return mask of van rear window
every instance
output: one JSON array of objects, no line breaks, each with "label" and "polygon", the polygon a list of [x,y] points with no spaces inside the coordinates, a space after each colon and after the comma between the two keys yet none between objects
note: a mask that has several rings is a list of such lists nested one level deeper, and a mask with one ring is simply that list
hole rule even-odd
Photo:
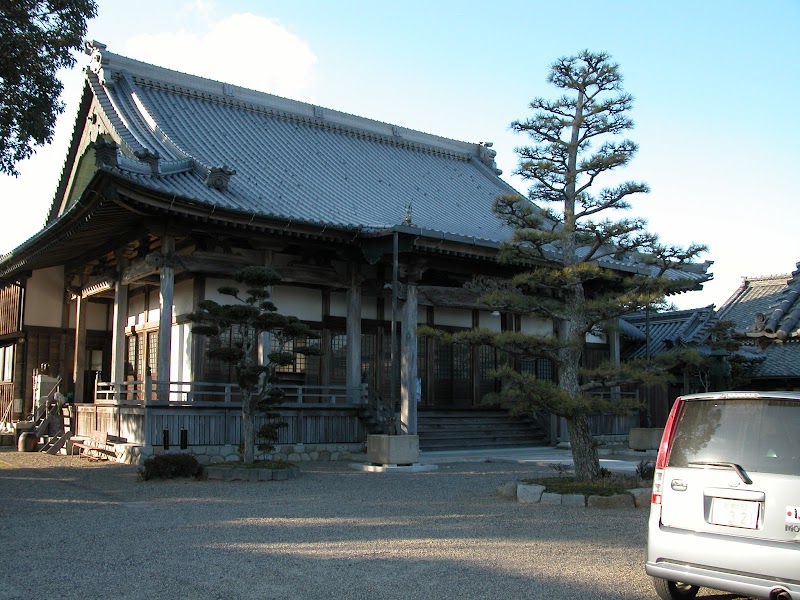
[{"label": "van rear window", "polygon": [[668,466],[683,467],[694,461],[731,462],[738,464],[747,471],[794,475],[800,475],[800,402],[776,399],[726,399],[722,400],[699,400],[686,402],[677,425],[669,459]]}]

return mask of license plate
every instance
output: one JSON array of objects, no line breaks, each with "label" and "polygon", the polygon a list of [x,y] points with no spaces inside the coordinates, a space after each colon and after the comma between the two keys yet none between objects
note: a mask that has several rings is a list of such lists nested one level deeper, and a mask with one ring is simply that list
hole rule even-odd
[{"label": "license plate", "polygon": [[753,529],[757,529],[760,507],[760,502],[738,500],[714,497],[712,499],[711,510],[709,520],[711,524],[742,528]]}]

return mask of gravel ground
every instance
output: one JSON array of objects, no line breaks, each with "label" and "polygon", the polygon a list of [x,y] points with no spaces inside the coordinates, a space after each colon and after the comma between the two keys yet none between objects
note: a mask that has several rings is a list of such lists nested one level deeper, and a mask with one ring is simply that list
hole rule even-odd
[{"label": "gravel ground", "polygon": [[[438,471],[413,474],[365,473],[348,468],[346,463],[302,463],[299,478],[281,482],[140,481],[136,466],[92,462],[74,457],[0,451],[0,599],[60,598],[103,599],[201,598],[206,599],[466,599],[508,598],[527,599],[580,598],[647,600],[656,598],[643,568],[647,511],[640,509],[602,509],[517,503],[495,495],[497,485],[533,475],[536,468],[514,463],[453,463],[440,465]],[[736,597],[703,589],[700,596],[729,600]]]}]

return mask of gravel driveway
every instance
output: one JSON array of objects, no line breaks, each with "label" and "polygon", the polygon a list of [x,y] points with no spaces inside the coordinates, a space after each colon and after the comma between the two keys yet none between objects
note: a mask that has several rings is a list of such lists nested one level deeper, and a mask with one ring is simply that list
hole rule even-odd
[{"label": "gravel driveway", "polygon": [[[530,599],[581,598],[643,600],[656,598],[643,568],[647,511],[640,509],[592,509],[580,507],[518,504],[495,495],[497,485],[532,475],[535,468],[514,463],[453,463],[440,465],[438,471],[414,474],[365,473],[349,469],[346,463],[304,463],[299,478],[281,482],[139,481],[136,466],[91,462],[75,457],[0,451],[0,507],[0,541],[3,553],[0,569],[0,599],[61,598],[102,599],[349,599]],[[735,597],[703,590],[704,598],[730,599]]]}]

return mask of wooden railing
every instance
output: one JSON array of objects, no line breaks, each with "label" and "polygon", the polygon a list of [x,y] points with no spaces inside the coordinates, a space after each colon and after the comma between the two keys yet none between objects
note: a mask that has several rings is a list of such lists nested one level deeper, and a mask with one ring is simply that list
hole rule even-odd
[{"label": "wooden railing", "polygon": [[[142,381],[110,382],[95,382],[95,403],[106,404],[117,404],[145,406],[156,405],[216,406],[242,402],[237,384],[229,384],[205,382],[167,382],[146,378]],[[279,405],[285,407],[302,406],[349,406],[367,404],[367,388],[364,384],[357,387],[326,385],[282,385],[276,386],[285,394]]]},{"label": "wooden railing", "polygon": [[13,414],[13,382],[2,382],[0,385],[0,423],[11,423]]}]

